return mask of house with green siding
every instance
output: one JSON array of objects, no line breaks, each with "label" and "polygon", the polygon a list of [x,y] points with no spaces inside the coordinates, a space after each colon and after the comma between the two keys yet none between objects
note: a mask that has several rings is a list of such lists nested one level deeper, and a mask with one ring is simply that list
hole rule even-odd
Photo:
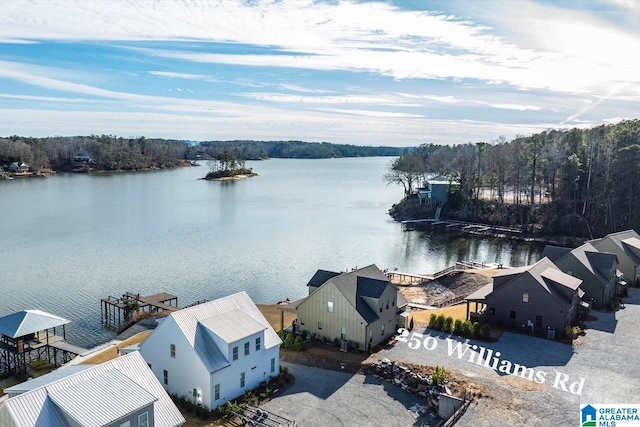
[{"label": "house with green siding", "polygon": [[295,311],[297,315],[297,328],[301,331],[305,331],[319,338],[325,337],[329,341],[336,339],[349,341],[352,345],[358,344],[359,348],[365,350],[369,345],[373,347],[395,335],[398,327],[405,327],[407,301],[381,270],[374,265],[341,273],[323,270],[318,270],[307,284],[309,296],[291,304],[289,311]]},{"label": "house with green siding", "polygon": [[592,244],[599,252],[607,252],[616,254],[618,259],[618,268],[621,272],[624,278],[625,282],[632,286],[636,286],[640,285],[640,235],[633,230],[627,230],[622,232],[612,233],[607,235],[602,238],[593,240],[586,242]]},{"label": "house with green siding", "polygon": [[586,243],[579,247],[574,249],[551,246],[546,246],[541,256],[548,257],[562,271],[583,281],[580,287],[585,293],[582,299],[594,308],[604,309],[609,301],[617,295],[618,269],[618,258],[614,253],[600,252],[590,243]]}]

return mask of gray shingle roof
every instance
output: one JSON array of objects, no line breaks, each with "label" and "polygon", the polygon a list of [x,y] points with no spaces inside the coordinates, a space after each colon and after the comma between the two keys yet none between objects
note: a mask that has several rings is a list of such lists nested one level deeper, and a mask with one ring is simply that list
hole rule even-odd
[{"label": "gray shingle roof", "polygon": [[[378,314],[362,299],[368,297],[376,299],[382,294],[388,285],[393,286],[377,266],[373,264],[363,268],[340,274],[332,277],[323,283],[331,282],[343,295],[347,301],[351,304],[367,323],[375,322],[379,318]],[[401,293],[397,291],[397,306],[401,307],[407,303]]]},{"label": "gray shingle roof", "polygon": [[17,338],[67,324],[71,321],[40,310],[25,310],[20,312],[16,313],[0,318],[0,334],[13,338]]},{"label": "gray shingle roof", "polygon": [[572,290],[578,290],[582,280],[564,273],[553,263],[546,257],[532,265],[510,270],[520,271],[513,278],[497,289],[493,292],[500,292],[504,289],[510,286],[516,285],[523,280],[532,280],[539,284],[545,291],[556,298],[558,302],[564,305],[571,304],[555,287],[560,286],[568,288]]},{"label": "gray shingle roof", "polygon": [[546,245],[541,255],[541,258],[547,257],[554,263],[563,257],[570,252],[571,252],[571,248],[550,245]]},{"label": "gray shingle roof", "polygon": [[319,287],[325,283],[328,280],[336,276],[340,275],[340,273],[331,271],[321,270],[319,269],[309,281],[306,286],[309,287]]},{"label": "gray shingle roof", "polygon": [[[51,378],[52,382],[18,396],[8,399],[0,409],[0,418],[5,414],[20,422],[20,427],[35,427],[68,426],[63,415],[65,413],[87,426],[102,426],[109,423],[107,419],[117,419],[122,417],[123,412],[152,403],[154,413],[155,427],[175,427],[183,425],[185,420],[171,399],[139,353],[135,352],[61,379]],[[95,418],[95,422],[87,417]]]}]

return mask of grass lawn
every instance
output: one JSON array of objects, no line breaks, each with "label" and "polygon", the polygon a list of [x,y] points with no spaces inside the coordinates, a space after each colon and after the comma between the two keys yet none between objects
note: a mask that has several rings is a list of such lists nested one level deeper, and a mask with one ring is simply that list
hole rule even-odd
[{"label": "grass lawn", "polygon": [[124,341],[119,344],[114,348],[110,348],[100,353],[93,357],[82,362],[82,364],[99,364],[115,359],[118,355],[118,349],[119,349],[137,344],[141,342],[149,336],[152,331],[151,330],[142,332]]},{"label": "grass lawn", "polygon": [[[275,331],[279,331],[282,329],[281,324],[281,310],[279,310],[277,305],[269,305],[257,304],[257,306]],[[288,312],[284,312],[284,328],[291,326],[293,320],[297,318],[296,314]]]}]

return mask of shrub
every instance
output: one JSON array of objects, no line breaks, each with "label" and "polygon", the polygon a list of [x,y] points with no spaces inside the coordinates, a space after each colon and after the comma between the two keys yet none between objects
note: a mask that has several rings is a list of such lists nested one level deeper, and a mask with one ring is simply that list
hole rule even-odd
[{"label": "shrub", "polygon": [[437,320],[437,316],[436,314],[432,314],[430,315],[429,326],[432,328],[436,328]]},{"label": "shrub", "polygon": [[305,340],[309,339],[310,336],[307,330],[303,330],[302,333],[303,340]]},{"label": "shrub", "polygon": [[436,366],[434,372],[432,376],[432,380],[437,384],[440,385],[444,383],[446,381],[448,374],[444,367],[442,366]]},{"label": "shrub", "polygon": [[294,341],[293,346],[293,350],[300,351],[301,351],[304,349],[302,337],[301,336],[297,336]]},{"label": "shrub", "polygon": [[334,346],[339,347],[340,345],[340,340],[338,338],[334,338],[334,341],[333,339]]},{"label": "shrub", "polygon": [[287,334],[285,339],[284,344],[285,349],[293,349],[294,345],[295,337],[295,335],[291,333]]},{"label": "shrub", "polygon": [[440,330],[444,330],[445,321],[446,319],[444,315],[445,314],[439,314],[436,319],[436,328]]},{"label": "shrub", "polygon": [[456,319],[454,323],[453,330],[454,333],[458,335],[462,334],[462,323],[463,323],[460,319]]},{"label": "shrub", "polygon": [[473,327],[471,322],[467,320],[462,323],[462,332],[464,336],[468,336],[469,337],[471,336],[473,331]]},{"label": "shrub", "polygon": [[283,342],[284,342],[284,341],[286,337],[286,332],[283,330],[281,330],[277,332],[278,335]]},{"label": "shrub", "polygon": [[453,330],[453,326],[454,320],[451,316],[447,316],[444,323],[444,328],[443,328],[445,332],[452,332]]},{"label": "shrub", "polygon": [[355,342],[354,346],[356,351],[359,351],[360,347],[360,346],[359,342]]},{"label": "shrub", "polygon": [[489,338],[489,337],[491,333],[491,329],[489,325],[487,324],[483,324],[480,329],[480,333],[481,337],[485,339]]},{"label": "shrub", "polygon": [[473,336],[476,337],[480,336],[480,332],[481,326],[479,322],[475,322],[472,324],[473,332]]}]

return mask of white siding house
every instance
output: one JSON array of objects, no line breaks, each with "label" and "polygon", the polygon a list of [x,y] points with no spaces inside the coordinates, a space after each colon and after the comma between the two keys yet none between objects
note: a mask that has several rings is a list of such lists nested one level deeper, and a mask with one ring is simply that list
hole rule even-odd
[{"label": "white siding house", "polygon": [[[87,426],[96,427],[127,426],[136,427],[177,427],[185,424],[185,419],[149,369],[140,354],[133,353],[102,364],[75,371],[70,375],[55,374],[39,377],[37,386],[31,389],[30,381],[21,386],[24,392],[8,399],[0,408],[0,427],[32,427],[59,426],[78,427]],[[18,387],[13,391],[19,393]]]},{"label": "white siding house", "polygon": [[261,382],[279,374],[279,347],[283,343],[245,291],[230,296],[171,313],[140,346],[140,352],[158,379],[169,393],[183,396],[212,409],[233,399],[258,386]]}]

